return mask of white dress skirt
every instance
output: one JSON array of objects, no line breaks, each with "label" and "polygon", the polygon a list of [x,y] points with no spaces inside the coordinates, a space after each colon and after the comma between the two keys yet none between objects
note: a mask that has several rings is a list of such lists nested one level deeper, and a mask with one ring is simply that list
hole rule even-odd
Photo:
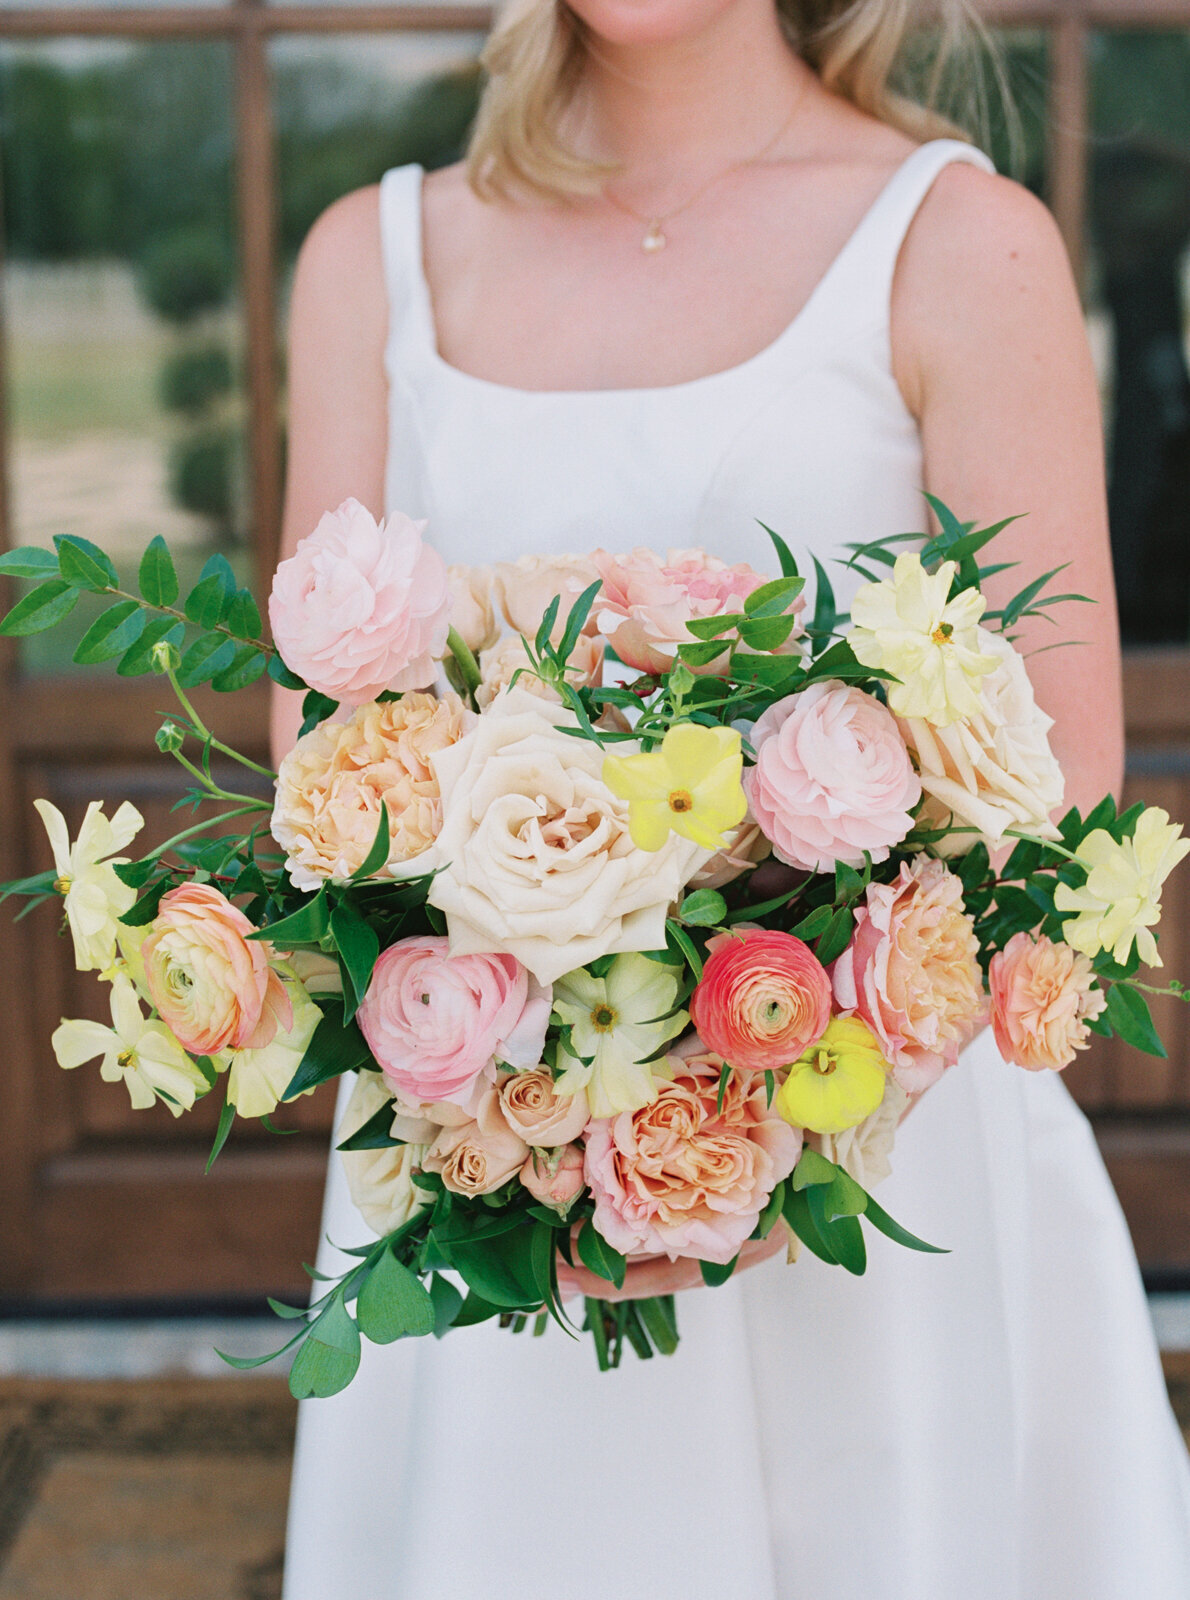
[{"label": "white dress skirt", "polygon": [[[773,1259],[723,1286],[679,1297],[680,1351],[599,1374],[591,1347],[551,1326],[539,1340],[488,1325],[365,1351],[358,1377],[340,1397],[302,1403],[291,1502],[284,1600],[1190,1600],[1190,1467],[1170,1411],[1131,1242],[1087,1123],[1058,1077],[1005,1066],[985,1033],[919,1104],[901,1129],[881,1203],[914,1232],[951,1249],[946,1257],[911,1254],[869,1231],[869,1272],[858,1280],[805,1254],[793,1268]],[[922,527],[920,439],[891,374],[888,307],[897,252],[921,198],[948,161],[985,161],[963,144],[934,140],[907,158],[792,325],[757,357],[711,377],[660,389],[531,393],[469,377],[438,356],[420,246],[420,168],[396,168],[381,185],[382,224],[391,310],[388,505],[428,519],[427,535],[450,561],[481,562],[587,549],[700,545],[727,558],[771,566],[758,518],[781,532],[800,558],[831,562],[845,542]],[[347,1263],[336,1248],[370,1238],[332,1158],[319,1269],[338,1273]],[[957,507],[964,516],[996,517],[1004,507]]]}]

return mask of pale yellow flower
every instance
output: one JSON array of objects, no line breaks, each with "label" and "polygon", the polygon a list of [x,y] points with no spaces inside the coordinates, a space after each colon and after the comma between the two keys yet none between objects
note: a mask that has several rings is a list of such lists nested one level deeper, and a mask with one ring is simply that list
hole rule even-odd
[{"label": "pale yellow flower", "polygon": [[287,963],[274,963],[274,969],[280,977],[292,1006],[292,1025],[286,1032],[278,1031],[264,1047],[223,1051],[213,1058],[218,1069],[229,1068],[227,1099],[243,1117],[260,1117],[272,1113],[301,1063],[322,1015],[293,968]]},{"label": "pale yellow flower", "polygon": [[1078,913],[1063,926],[1064,942],[1092,958],[1101,951],[1110,951],[1116,963],[1127,962],[1134,943],[1142,961],[1153,968],[1162,964],[1151,929],[1159,922],[1161,885],[1172,870],[1190,851],[1190,841],[1182,838],[1182,826],[1171,823],[1167,811],[1150,806],[1138,818],[1133,836],[1119,843],[1104,829],[1094,829],[1079,845],[1075,858],[1088,869],[1086,884],[1076,889],[1060,883],[1054,893],[1057,911]]},{"label": "pale yellow flower", "polygon": [[120,854],[143,827],[143,816],[129,802],[122,803],[110,820],[103,813],[102,802],[90,802],[73,846],[61,811],[45,799],[33,801],[48,834],[57,873],[55,887],[64,899],[66,916],[73,939],[76,969],[106,973],[116,961],[118,919],[131,908],[137,897],[136,891],[121,882],[113,868],[129,859]]},{"label": "pale yellow flower", "polygon": [[679,1034],[689,1019],[684,1009],[669,1017],[677,999],[680,981],[678,968],[632,953],[618,956],[603,979],[583,969],[572,971],[554,983],[553,1010],[561,1021],[570,1026],[570,1054],[559,1051],[559,1063],[567,1066],[554,1085],[556,1093],[564,1096],[585,1089],[593,1118],[606,1118],[650,1104],[657,1096],[656,1079],[672,1076],[663,1058],[650,1061],[665,1043]]},{"label": "pale yellow flower", "polygon": [[742,752],[740,735],[734,729],[681,722],[668,729],[659,750],[625,756],[607,755],[602,766],[603,781],[615,796],[628,802],[630,833],[634,843],[642,850],[653,852],[662,849],[672,831],[707,849],[719,851],[727,834],[743,820],[748,808],[742,784]]},{"label": "pale yellow flower", "polygon": [[987,603],[977,590],[965,589],[952,600],[947,599],[957,564],[944,561],[933,574],[927,573],[917,552],[897,556],[892,578],[864,585],[855,596],[851,613],[853,625],[847,638],[858,661],[871,668],[886,671],[900,681],[888,684],[889,709],[902,718],[920,718],[939,727],[981,712],[980,682],[997,667],[997,658],[985,651],[978,623]]},{"label": "pale yellow flower", "polygon": [[101,1077],[108,1082],[124,1081],[134,1109],[146,1109],[160,1096],[175,1116],[190,1108],[207,1081],[162,1021],[145,1018],[133,984],[121,974],[113,979],[111,994],[111,1027],[88,1020],[63,1020],[52,1036],[52,1045],[60,1066],[70,1070],[96,1057],[101,1057]]},{"label": "pale yellow flower", "polygon": [[792,1125],[823,1134],[838,1134],[866,1120],[884,1100],[889,1065],[872,1030],[856,1015],[834,1017],[820,1038],[790,1066],[786,1079],[776,1093],[775,1108],[781,1117]]}]

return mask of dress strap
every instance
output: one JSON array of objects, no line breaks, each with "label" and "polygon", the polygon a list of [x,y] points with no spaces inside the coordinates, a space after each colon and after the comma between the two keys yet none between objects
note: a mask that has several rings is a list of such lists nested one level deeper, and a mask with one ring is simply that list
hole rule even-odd
[{"label": "dress strap", "polygon": [[407,347],[411,339],[419,340],[426,335],[426,292],[422,252],[421,205],[423,169],[419,164],[412,163],[386,171],[380,182],[379,209],[382,255],[389,310],[389,350],[398,345]]}]

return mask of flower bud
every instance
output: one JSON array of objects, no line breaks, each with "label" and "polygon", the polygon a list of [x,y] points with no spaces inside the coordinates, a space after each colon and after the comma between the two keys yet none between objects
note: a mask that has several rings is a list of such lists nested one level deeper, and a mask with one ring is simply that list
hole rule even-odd
[{"label": "flower bud", "polygon": [[150,653],[150,658],[153,670],[161,675],[177,670],[181,660],[181,655],[176,645],[167,639],[162,639],[154,645]]},{"label": "flower bud", "polygon": [[184,744],[185,736],[184,730],[171,720],[166,720],[158,730],[155,737],[156,747],[163,753],[174,753],[180,750]]}]

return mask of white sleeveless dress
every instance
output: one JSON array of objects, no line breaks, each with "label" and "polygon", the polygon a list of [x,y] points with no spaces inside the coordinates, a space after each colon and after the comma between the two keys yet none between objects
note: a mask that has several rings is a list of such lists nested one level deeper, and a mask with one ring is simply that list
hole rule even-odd
[{"label": "white sleeveless dress", "polygon": [[[871,1268],[860,1280],[804,1256],[792,1269],[775,1259],[723,1287],[680,1297],[680,1352],[600,1375],[591,1350],[552,1326],[540,1340],[489,1325],[382,1348],[366,1344],[360,1374],[341,1397],[302,1404],[291,1506],[284,1600],[1164,1600],[1190,1598],[1190,1471],[1169,1407],[1130,1240],[1087,1124],[1058,1077],[1004,1066],[986,1034],[927,1096],[902,1130],[881,1200],[906,1225],[954,1253],[921,1257],[870,1234]],[[388,505],[430,520],[428,534],[449,561],[487,562],[533,552],[695,544],[767,568],[773,559],[757,518],[781,532],[799,556],[831,560],[843,542],[922,527],[920,439],[890,371],[889,309],[894,263],[909,223],[937,173],[950,161],[986,162],[965,145],[939,140],[916,149],[890,181],[794,323],[758,356],[719,374],[661,389],[530,393],[467,376],[437,355],[420,245],[420,168],[390,171],[380,193],[391,316]],[[332,1158],[323,1233],[342,1246],[370,1238]],[[346,1260],[324,1241],[319,1267],[339,1272]]]}]

